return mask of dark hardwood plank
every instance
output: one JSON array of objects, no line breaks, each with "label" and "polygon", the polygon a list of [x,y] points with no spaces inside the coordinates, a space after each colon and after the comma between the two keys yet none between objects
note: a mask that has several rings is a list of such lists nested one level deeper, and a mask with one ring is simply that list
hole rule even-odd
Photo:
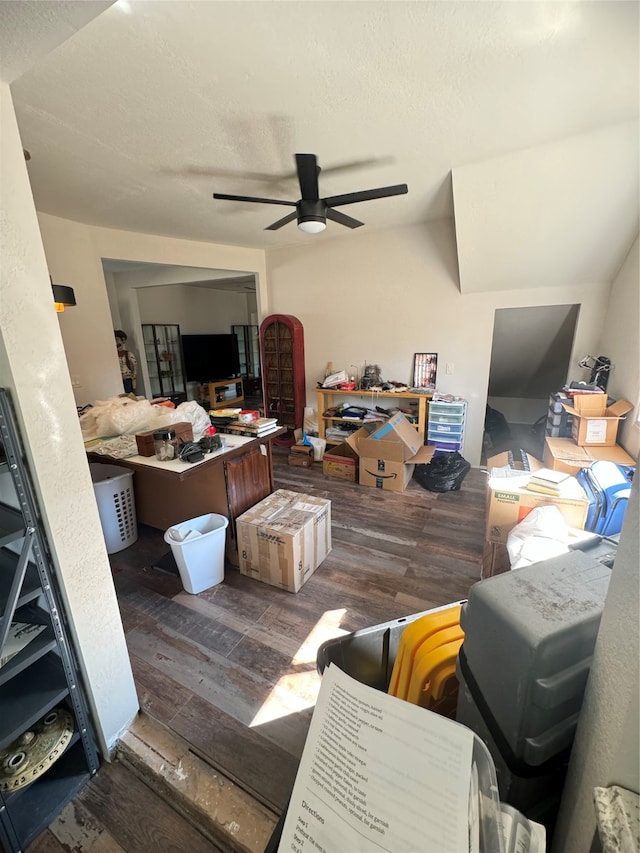
[{"label": "dark hardwood plank", "polygon": [[68,853],[69,848],[67,848],[60,844],[50,830],[45,830],[28,848],[29,853]]},{"label": "dark hardwood plank", "polygon": [[158,671],[155,667],[149,666],[134,654],[130,653],[131,664],[141,709],[161,722],[169,725],[174,717],[192,698],[192,693],[174,680]]},{"label": "dark hardwood plank", "polygon": [[78,797],[84,806],[103,826],[108,826],[115,841],[123,850],[138,853],[184,853],[185,849],[193,853],[211,853],[217,849],[164,801],[160,799],[141,781],[119,762],[115,761],[111,764],[103,765],[99,772]]},{"label": "dark hardwood plank", "polygon": [[[68,804],[52,826],[49,832],[58,846],[51,849],[51,853],[62,851],[82,851],[82,853],[126,853],[100,821],[95,818],[78,797],[72,803]],[[32,853],[31,847],[28,853]]]},{"label": "dark hardwood plank", "polygon": [[195,695],[187,705],[182,708],[172,721],[172,730],[179,734],[191,744],[193,751],[217,769],[250,792],[264,804],[279,812],[283,810],[290,795],[298,765],[298,759],[274,744],[260,732],[260,726],[255,728],[244,726],[231,716],[221,711]]}]

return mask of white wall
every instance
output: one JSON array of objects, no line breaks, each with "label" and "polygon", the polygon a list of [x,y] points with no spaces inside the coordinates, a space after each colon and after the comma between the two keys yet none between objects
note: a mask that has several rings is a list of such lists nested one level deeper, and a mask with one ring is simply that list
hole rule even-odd
[{"label": "white wall", "polygon": [[178,323],[182,334],[199,334],[230,333],[232,324],[249,324],[248,294],[186,285],[182,286],[140,287],[137,292],[142,323]]},{"label": "white wall", "polygon": [[[605,313],[610,283],[603,282],[589,286],[564,286],[461,295],[457,283],[456,251],[453,224],[450,220],[385,231],[355,231],[335,241],[267,252],[271,312],[295,314],[304,325],[308,405],[317,405],[313,391],[329,360],[336,368],[351,371],[350,364],[379,363],[385,379],[409,382],[414,352],[438,352],[438,390],[466,397],[469,402],[464,456],[476,467],[480,462],[495,308],[523,306],[581,304],[571,363],[597,345]],[[444,373],[447,361],[455,365],[452,376]]]},{"label": "white wall", "polygon": [[[110,306],[101,258],[114,258],[122,260],[247,272],[255,274],[260,310],[265,313],[270,309],[266,283],[264,252],[258,250],[115,230],[86,225],[40,213],[38,218],[48,264],[55,282],[73,286],[78,304],[73,310],[65,312],[60,321],[65,350],[74,386],[75,399],[78,405],[119,394],[122,390],[121,376],[114,342]],[[122,328],[137,328],[140,323],[136,292],[131,290],[125,304],[118,299]]]},{"label": "white wall", "polygon": [[639,241],[637,236],[635,242],[613,284],[607,313],[597,349],[592,355],[604,355],[610,358],[614,366],[607,389],[610,396],[626,399],[636,407],[621,424],[618,440],[635,459],[640,453],[640,425],[638,421],[640,414],[640,282]]},{"label": "white wall", "polygon": [[[39,230],[9,88],[0,83],[0,124],[2,128],[0,206],[2,220],[0,256],[0,384],[9,390],[14,404],[43,521],[76,643],[103,750],[110,749],[137,712],[138,705],[107,554],[79,426],[60,329],[73,323],[73,308],[58,316],[54,311],[48,270],[54,274],[54,280],[76,287],[77,255],[85,259],[87,269],[91,269],[91,256],[81,239],[64,245],[70,257],[66,270],[47,266]],[[106,303],[104,288],[90,300],[91,305]],[[69,272],[69,278],[57,278],[57,273]],[[77,338],[83,339],[87,329],[82,328]]]},{"label": "white wall", "polygon": [[611,281],[638,230],[639,140],[636,120],[622,123],[453,168],[452,181],[461,277],[461,291],[467,293],[522,287],[534,288]]}]

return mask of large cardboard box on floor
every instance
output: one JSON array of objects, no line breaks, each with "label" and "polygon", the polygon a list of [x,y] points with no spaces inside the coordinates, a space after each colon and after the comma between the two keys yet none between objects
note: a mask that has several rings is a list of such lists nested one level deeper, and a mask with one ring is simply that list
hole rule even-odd
[{"label": "large cardboard box on floor", "polygon": [[424,444],[424,442],[414,426],[411,423],[402,413],[399,412],[394,415],[371,435],[371,441],[399,441],[406,447],[407,453],[407,457],[415,455]]},{"label": "large cardboard box on floor", "polygon": [[619,445],[601,447],[597,446],[584,447],[579,445],[571,438],[558,438],[546,437],[543,460],[545,467],[574,475],[582,468],[589,467],[593,462],[603,460],[623,465],[636,466],[636,461]]},{"label": "large cardboard box on floor", "polygon": [[292,592],[297,592],[331,551],[331,500],[285,490],[277,490],[237,518],[236,525],[240,573],[245,575]]},{"label": "large cardboard box on floor", "polygon": [[403,491],[411,480],[416,464],[428,464],[434,455],[435,447],[424,445],[421,437],[415,428],[401,412],[390,418],[387,422],[368,437],[359,439],[357,447],[360,459],[359,466],[359,484],[386,490]]},{"label": "large cardboard box on floor", "polygon": [[[490,476],[487,492],[487,510],[486,537],[487,542],[506,544],[509,532],[534,509],[539,506],[556,505],[568,526],[580,529],[584,528],[589,502],[586,495],[576,480],[566,487],[568,496],[559,497],[536,493],[524,488],[529,476],[527,471],[509,469],[508,461],[504,465],[507,454],[501,454],[486,461]],[[530,471],[538,470],[542,467],[541,463],[528,455]]]},{"label": "large cardboard box on floor", "polygon": [[358,444],[360,439],[369,437],[373,428],[362,427],[347,437],[345,441],[338,445],[328,446],[323,456],[323,474],[352,482],[358,482],[358,469],[359,461]]},{"label": "large cardboard box on floor", "polygon": [[635,407],[626,400],[620,400],[606,408],[607,397],[605,393],[601,395],[577,395],[574,399],[574,406],[563,404],[564,409],[572,416],[572,436],[578,445],[585,446],[614,446],[616,442],[618,429],[620,420]]},{"label": "large cardboard box on floor", "polygon": [[[359,444],[360,453],[359,472],[359,481],[361,485],[374,487],[385,490],[402,491],[406,489],[412,477],[416,464],[428,464],[434,455],[436,448],[432,446],[421,446],[417,453],[405,460],[403,449],[398,442],[390,441],[378,441],[373,444],[369,438]],[[379,456],[372,455],[377,451]]]}]

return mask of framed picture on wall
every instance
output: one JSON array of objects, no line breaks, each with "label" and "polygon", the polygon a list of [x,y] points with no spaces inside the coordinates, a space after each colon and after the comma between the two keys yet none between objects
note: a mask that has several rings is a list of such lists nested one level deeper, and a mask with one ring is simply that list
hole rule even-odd
[{"label": "framed picture on wall", "polygon": [[437,353],[414,353],[414,359],[413,366],[412,387],[419,388],[435,387],[436,383],[437,363]]}]

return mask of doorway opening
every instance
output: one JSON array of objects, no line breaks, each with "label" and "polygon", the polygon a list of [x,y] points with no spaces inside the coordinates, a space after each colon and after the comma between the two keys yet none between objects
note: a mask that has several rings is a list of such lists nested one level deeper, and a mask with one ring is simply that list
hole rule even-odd
[{"label": "doorway opening", "polygon": [[495,314],[483,447],[483,463],[492,455],[508,450],[522,449],[542,460],[549,395],[562,389],[569,374],[576,327],[580,305],[573,304],[502,309],[496,309]]},{"label": "doorway opening", "polygon": [[[260,312],[255,274],[247,271],[212,269],[103,258],[102,262],[114,329],[123,329],[128,337],[127,344],[137,358],[138,369],[137,394],[150,398],[167,395],[177,403],[183,400],[200,400],[202,389],[200,383],[189,374],[189,365],[184,363],[182,336],[210,336],[217,339],[235,336],[238,350],[238,378],[242,379],[245,404],[257,409],[261,403],[261,367],[257,341]],[[157,343],[163,336],[172,341],[172,346]],[[210,380],[227,378],[221,375]]]}]

